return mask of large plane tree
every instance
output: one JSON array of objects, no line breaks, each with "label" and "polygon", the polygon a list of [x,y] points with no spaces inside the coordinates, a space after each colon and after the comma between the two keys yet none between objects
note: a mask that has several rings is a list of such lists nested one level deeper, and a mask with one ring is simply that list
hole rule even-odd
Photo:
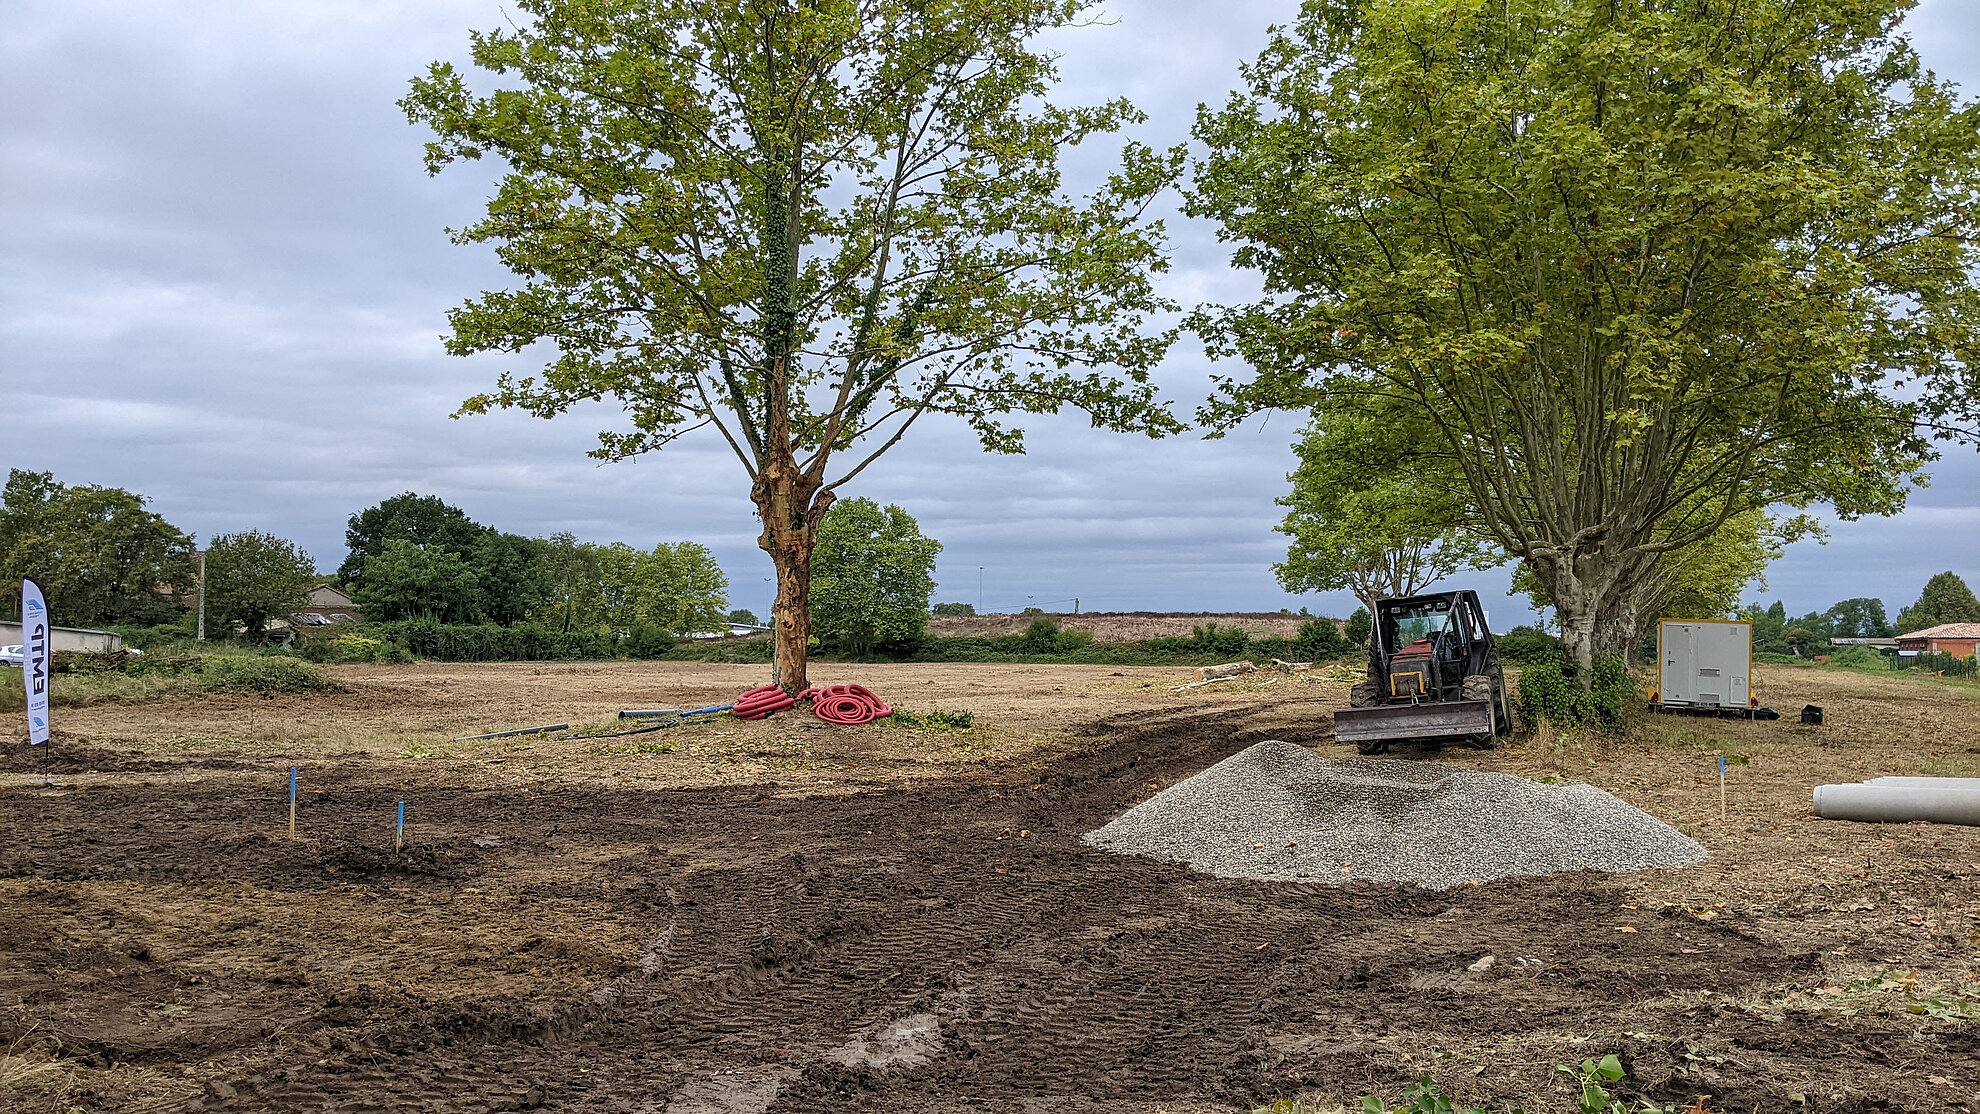
[{"label": "large plane tree", "polygon": [[626,421],[603,432],[595,455],[615,460],[661,448],[694,431],[711,430],[741,463],[777,575],[775,680],[791,689],[805,686],[810,562],[819,524],[838,491],[931,414],[966,423],[987,451],[1023,451],[1011,414],[1084,410],[1097,428],[1158,435],[1179,429],[1146,376],[1172,338],[1143,320],[1170,307],[1153,291],[1152,274],[1164,268],[1160,228],[1144,212],[1177,169],[1176,157],[1128,145],[1119,170],[1083,198],[1061,188],[1060,152],[1139,119],[1127,102],[1064,109],[1049,102],[1056,66],[1035,38],[1088,19],[1091,0],[521,0],[515,28],[472,36],[477,83],[443,62],[415,81],[403,107],[436,135],[426,151],[430,171],[462,159],[498,158],[509,168],[482,218],[456,234],[460,241],[490,243],[522,284],[471,299],[451,314],[450,352],[552,355],[540,369],[508,371],[463,410],[515,407],[548,418],[595,399],[622,407]]},{"label": "large plane tree", "polygon": [[1367,400],[1412,411],[1459,470],[1482,532],[1527,565],[1558,609],[1566,642],[1581,665],[1624,646],[1662,556],[1708,540],[1738,516],[1772,505],[1826,504],[1843,516],[1895,513],[1932,452],[1932,434],[1970,436],[1980,234],[1980,110],[1926,72],[1897,30],[1911,0],[1311,0],[1245,72],[1247,88],[1199,118],[1196,134],[1207,150],[1192,187],[1191,210],[1219,220],[1240,264],[1263,275],[1264,296],[1253,305],[1203,310],[1198,323],[1216,350],[1241,355],[1257,374],[1224,383],[1210,416],[1226,422],[1258,408]]}]

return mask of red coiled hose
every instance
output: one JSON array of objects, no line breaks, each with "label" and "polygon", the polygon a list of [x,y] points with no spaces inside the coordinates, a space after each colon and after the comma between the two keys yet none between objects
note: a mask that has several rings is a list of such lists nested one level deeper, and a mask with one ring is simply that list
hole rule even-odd
[{"label": "red coiled hose", "polygon": [[808,690],[807,695],[812,699],[814,712],[819,719],[835,724],[860,725],[892,714],[892,708],[865,687],[855,684],[838,684],[819,689]]},{"label": "red coiled hose", "polygon": [[861,725],[892,714],[893,709],[870,690],[858,684],[840,684],[805,690],[794,697],[775,684],[769,684],[740,693],[731,709],[740,719],[755,720],[792,707],[800,700],[812,700],[815,715],[823,721],[844,725]]},{"label": "red coiled hose", "polygon": [[739,695],[732,709],[733,713],[739,718],[748,720],[761,719],[775,712],[790,708],[796,703],[796,698],[775,684],[768,684],[747,691]]}]

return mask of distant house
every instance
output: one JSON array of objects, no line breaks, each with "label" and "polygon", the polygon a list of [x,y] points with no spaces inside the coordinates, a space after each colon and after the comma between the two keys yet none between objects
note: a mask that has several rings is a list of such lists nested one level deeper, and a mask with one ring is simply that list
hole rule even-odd
[{"label": "distant house", "polygon": [[694,640],[710,640],[737,637],[746,637],[771,633],[774,628],[764,625],[730,622],[725,629],[691,632],[685,636]]},{"label": "distant house", "polygon": [[1897,643],[1900,653],[1908,656],[1923,652],[1943,652],[1958,657],[1973,657],[1980,648],[1980,623],[1948,623],[1897,636]]},{"label": "distant house", "polygon": [[323,582],[309,589],[307,605],[292,617],[297,627],[319,627],[362,622],[363,615],[354,605],[350,596],[332,585]]}]

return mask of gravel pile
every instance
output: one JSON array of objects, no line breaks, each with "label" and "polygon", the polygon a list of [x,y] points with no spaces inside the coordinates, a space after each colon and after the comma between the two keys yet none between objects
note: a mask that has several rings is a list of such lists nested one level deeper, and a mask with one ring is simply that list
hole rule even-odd
[{"label": "gravel pile", "polygon": [[1703,847],[1670,826],[1604,791],[1579,782],[1552,785],[1435,762],[1377,759],[1327,760],[1296,744],[1266,740],[1160,792],[1084,838],[1090,845],[1189,865],[1215,875],[1269,880],[1341,882],[1362,879],[1444,889],[1469,882],[1585,869],[1624,871],[1695,864],[1707,858]]}]

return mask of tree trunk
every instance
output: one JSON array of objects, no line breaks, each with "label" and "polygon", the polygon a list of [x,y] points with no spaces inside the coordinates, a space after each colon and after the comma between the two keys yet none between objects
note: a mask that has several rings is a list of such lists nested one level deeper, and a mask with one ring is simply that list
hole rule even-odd
[{"label": "tree trunk", "polygon": [[1562,641],[1570,664],[1576,668],[1578,682],[1585,688],[1591,681],[1594,662],[1599,655],[1628,652],[1633,604],[1630,586],[1641,562],[1609,557],[1598,545],[1558,557],[1529,557],[1535,572],[1547,586],[1562,628]]},{"label": "tree trunk", "polygon": [[772,611],[774,659],[772,681],[795,695],[808,687],[807,666],[810,623],[809,587],[818,526],[835,497],[831,491],[818,492],[815,483],[807,480],[790,457],[772,461],[760,470],[753,497],[765,526],[758,543],[772,559],[778,588]]}]

